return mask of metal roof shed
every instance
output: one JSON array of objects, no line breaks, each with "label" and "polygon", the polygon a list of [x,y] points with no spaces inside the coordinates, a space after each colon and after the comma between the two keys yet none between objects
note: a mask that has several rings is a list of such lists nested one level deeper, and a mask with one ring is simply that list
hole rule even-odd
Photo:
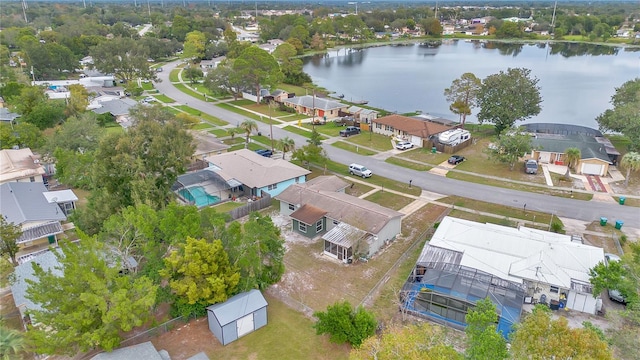
[{"label": "metal roof shed", "polygon": [[254,290],[236,295],[224,302],[207,307],[207,312],[209,329],[224,346],[237,339],[266,325],[267,323],[267,303],[263,296],[259,290]]}]

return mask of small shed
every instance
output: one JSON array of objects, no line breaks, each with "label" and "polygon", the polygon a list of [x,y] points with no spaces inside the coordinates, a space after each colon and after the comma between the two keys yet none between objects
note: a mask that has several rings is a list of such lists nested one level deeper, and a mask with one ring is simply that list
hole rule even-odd
[{"label": "small shed", "polygon": [[207,313],[209,329],[224,346],[231,342],[266,325],[267,323],[267,302],[259,290],[254,290],[236,295],[224,302],[207,307]]}]

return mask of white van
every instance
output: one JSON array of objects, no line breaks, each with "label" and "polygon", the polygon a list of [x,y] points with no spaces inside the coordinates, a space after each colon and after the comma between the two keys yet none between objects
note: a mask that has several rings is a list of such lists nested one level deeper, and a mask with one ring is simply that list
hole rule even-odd
[{"label": "white van", "polygon": [[357,164],[353,163],[349,165],[349,173],[352,175],[360,176],[364,178],[367,178],[372,176],[372,172],[364,166]]}]

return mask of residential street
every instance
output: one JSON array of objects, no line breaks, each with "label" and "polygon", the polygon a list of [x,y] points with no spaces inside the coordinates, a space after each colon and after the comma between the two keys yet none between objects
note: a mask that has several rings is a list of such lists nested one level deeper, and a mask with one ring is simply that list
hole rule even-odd
[{"label": "residential street", "polygon": [[[347,164],[355,162],[366,166],[373,171],[374,176],[381,176],[405,182],[412,180],[412,184],[428,191],[448,195],[456,195],[464,197],[508,206],[521,207],[525,204],[527,209],[552,213],[560,217],[571,218],[589,222],[598,220],[602,217],[606,217],[612,222],[618,220],[624,221],[623,230],[629,227],[634,228],[636,234],[640,233],[640,208],[628,206],[622,206],[612,202],[585,201],[499,188],[475,183],[461,181],[393,165],[369,156],[363,156],[331,146],[324,146],[331,160],[341,163]],[[157,75],[162,81],[154,85],[160,92],[181,103],[224,120],[233,125],[239,124],[246,119],[241,115],[225,110],[203,100],[194,98],[182,92],[173,86],[169,80],[169,74],[180,62],[175,62],[163,65],[164,71]],[[277,139],[287,136],[295,140],[297,146],[305,146],[306,138],[273,126],[273,137]],[[269,134],[269,125],[258,122],[259,130],[264,134]]]}]

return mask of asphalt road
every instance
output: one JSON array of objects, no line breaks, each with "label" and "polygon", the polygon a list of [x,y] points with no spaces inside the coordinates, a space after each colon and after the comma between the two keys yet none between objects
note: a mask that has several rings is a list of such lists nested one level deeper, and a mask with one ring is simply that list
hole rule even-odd
[{"label": "asphalt road", "polygon": [[[445,177],[401,167],[367,156],[360,155],[330,146],[324,146],[331,160],[341,163],[347,164],[355,162],[367,166],[376,175],[407,182],[411,179],[414,186],[418,186],[425,190],[445,195],[454,195],[497,204],[516,207],[523,207],[526,203],[526,209],[551,213],[557,216],[571,218],[586,221],[595,221],[605,216],[611,222],[618,220],[624,221],[624,226],[640,229],[640,209],[636,207],[623,206],[610,202],[588,201],[571,199],[501,188],[451,179]],[[162,81],[154,85],[158,90],[176,101],[217,117],[236,126],[246,119],[241,115],[231,112],[199,99],[190,96],[182,92],[173,86],[169,80],[169,74],[180,62],[174,62],[163,66],[163,72],[157,74]],[[296,146],[305,146],[306,138],[273,126],[273,137],[277,139],[288,136],[296,142]],[[264,134],[269,134],[270,129],[269,125],[258,122],[259,130]]]}]

